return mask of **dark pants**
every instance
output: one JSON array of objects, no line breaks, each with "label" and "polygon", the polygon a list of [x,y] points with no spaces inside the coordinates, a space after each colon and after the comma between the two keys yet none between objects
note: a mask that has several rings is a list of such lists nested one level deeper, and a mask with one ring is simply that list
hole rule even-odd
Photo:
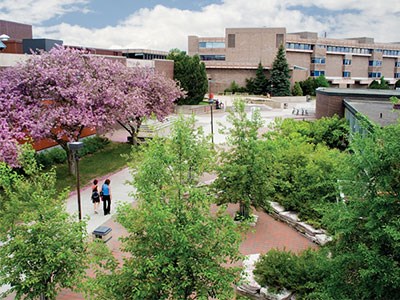
[{"label": "dark pants", "polygon": [[111,202],[110,195],[103,195],[102,201],[103,199],[103,205],[104,215],[110,214],[111,206]]}]

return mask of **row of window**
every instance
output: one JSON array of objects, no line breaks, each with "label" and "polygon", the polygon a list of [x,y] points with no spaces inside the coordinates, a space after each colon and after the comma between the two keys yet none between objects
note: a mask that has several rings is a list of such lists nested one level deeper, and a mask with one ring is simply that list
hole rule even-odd
[{"label": "row of window", "polygon": [[311,44],[292,43],[286,43],[286,48],[288,49],[292,49],[309,50],[313,50],[313,45]]},{"label": "row of window", "polygon": [[220,48],[225,48],[225,43],[223,42],[199,42],[199,48],[213,48],[211,49]]},{"label": "row of window", "polygon": [[[374,52],[383,52],[383,55],[398,56],[400,56],[400,50],[384,50],[380,49],[358,48],[350,47],[336,46],[332,46],[317,44],[316,47],[319,48],[323,48],[327,50],[325,51],[332,52],[352,53],[359,54],[370,54]],[[310,44],[290,43],[286,43],[286,48],[289,49],[314,50],[314,45]]]},{"label": "row of window", "polygon": [[200,55],[200,59],[206,61],[210,60],[219,61],[225,61],[225,55]]},{"label": "row of window", "polygon": [[369,72],[368,75],[369,78],[380,78],[382,77],[381,72]]},{"label": "row of window", "polygon": [[325,71],[321,70],[311,70],[310,72],[310,76],[315,77],[322,76],[320,75],[325,75]]},{"label": "row of window", "polygon": [[311,63],[314,64],[325,64],[325,57],[311,57]]},{"label": "row of window", "polygon": [[[315,77],[317,77],[321,75],[325,75],[325,71],[319,70],[311,70],[310,72],[310,76]],[[382,76],[381,72],[369,72],[368,75],[369,78],[381,78]],[[342,77],[345,78],[350,78],[351,76],[351,72],[349,71],[343,71],[342,73]],[[400,78],[400,73],[394,73],[394,78]]]},{"label": "row of window", "polygon": [[343,65],[351,65],[351,59],[343,59]]},{"label": "row of window", "polygon": [[369,62],[369,66],[379,67],[382,66],[382,61],[378,60],[370,60]]}]

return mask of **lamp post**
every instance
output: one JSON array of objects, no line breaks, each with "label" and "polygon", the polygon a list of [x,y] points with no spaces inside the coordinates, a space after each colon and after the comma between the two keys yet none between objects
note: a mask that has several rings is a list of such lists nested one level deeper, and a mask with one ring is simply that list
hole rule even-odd
[{"label": "lamp post", "polygon": [[78,151],[83,148],[83,143],[81,142],[70,142],[68,145],[70,150],[71,150],[73,155],[73,159],[75,160],[76,182],[77,192],[78,212],[79,221],[83,220],[82,219],[81,203],[80,190],[80,185],[79,166],[79,156]]}]

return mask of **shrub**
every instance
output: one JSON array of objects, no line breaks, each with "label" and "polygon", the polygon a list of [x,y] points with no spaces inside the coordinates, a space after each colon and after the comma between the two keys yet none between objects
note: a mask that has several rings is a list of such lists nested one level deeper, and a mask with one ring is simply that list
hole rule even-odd
[{"label": "shrub", "polygon": [[[38,164],[43,166],[43,168],[48,168],[56,164],[61,164],[66,162],[67,158],[66,152],[62,149],[57,147],[58,148],[54,148],[40,152],[35,154],[36,160]],[[87,155],[92,154],[104,148],[110,141],[106,138],[98,136],[93,136],[95,137],[90,137],[83,140],[83,148],[79,152],[79,156],[82,157]]]},{"label": "shrub", "polygon": [[290,252],[274,250],[274,249],[261,256],[255,267],[254,273],[256,281],[262,286],[267,286],[276,291],[280,291],[285,288],[294,292],[300,297],[315,292],[319,284],[323,281],[326,276],[327,267],[329,262],[325,251],[321,250],[317,251],[309,249],[304,251],[299,255]]}]

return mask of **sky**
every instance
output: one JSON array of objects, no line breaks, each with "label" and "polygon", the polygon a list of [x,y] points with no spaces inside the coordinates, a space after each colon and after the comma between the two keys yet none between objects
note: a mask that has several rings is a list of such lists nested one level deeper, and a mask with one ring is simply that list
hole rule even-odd
[{"label": "sky", "polygon": [[187,51],[187,35],[194,35],[208,37],[224,37],[226,28],[235,27],[286,27],[287,32],[309,31],[316,32],[322,37],[325,33],[328,38],[373,37],[376,42],[400,42],[400,0],[201,0],[195,1],[173,0],[30,0],[0,0],[0,19],[32,25],[34,38],[45,38],[62,40],[67,45],[114,49],[148,49],[169,51],[172,47]]}]

